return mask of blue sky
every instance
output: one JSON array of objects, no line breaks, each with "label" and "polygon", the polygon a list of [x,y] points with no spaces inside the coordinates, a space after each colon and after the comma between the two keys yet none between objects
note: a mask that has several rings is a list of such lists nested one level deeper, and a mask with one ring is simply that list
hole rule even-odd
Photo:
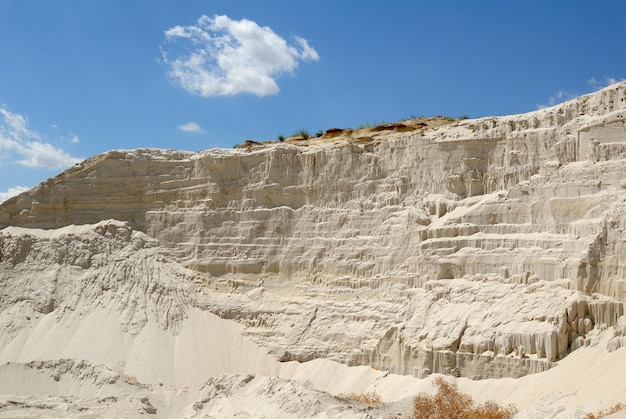
[{"label": "blue sky", "polygon": [[377,1],[167,0],[0,0],[0,200],[57,174],[75,162],[107,150],[149,147],[200,150],[216,147],[231,147],[247,139],[272,140],[304,128],[312,133],[332,127],[353,127],[369,122],[393,121],[414,115],[485,116],[527,112],[589,92],[626,77],[626,0],[592,2],[580,0],[528,1]]}]

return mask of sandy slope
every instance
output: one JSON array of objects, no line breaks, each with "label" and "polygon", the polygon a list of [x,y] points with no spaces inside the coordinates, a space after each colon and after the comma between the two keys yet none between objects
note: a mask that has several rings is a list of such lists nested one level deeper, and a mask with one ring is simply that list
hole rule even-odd
[{"label": "sandy slope", "polygon": [[[410,413],[410,397],[422,391],[432,392],[431,382],[434,376],[422,379],[385,373],[368,367],[350,367],[327,360],[280,363],[243,336],[240,326],[196,309],[190,310],[179,335],[173,336],[150,323],[135,337],[125,335],[119,328],[119,321],[102,309],[97,309],[81,320],[65,316],[57,323],[54,312],[42,317],[36,325],[16,338],[2,353],[0,370],[1,418],[32,415],[43,417],[132,417],[154,406],[156,417],[320,417],[384,417],[391,413]],[[549,371],[516,379],[480,380],[454,379],[462,389],[479,401],[491,399],[514,404],[520,409],[519,418],[553,417],[566,418],[579,417],[621,401],[626,393],[626,347],[607,354],[606,345],[613,331],[606,330],[593,336],[593,345],[577,350]],[[362,393],[375,392],[386,402],[396,402],[382,409],[370,409],[332,397],[340,393]],[[115,365],[125,364],[124,372],[115,371]],[[37,359],[57,359],[57,361],[33,361]]]}]

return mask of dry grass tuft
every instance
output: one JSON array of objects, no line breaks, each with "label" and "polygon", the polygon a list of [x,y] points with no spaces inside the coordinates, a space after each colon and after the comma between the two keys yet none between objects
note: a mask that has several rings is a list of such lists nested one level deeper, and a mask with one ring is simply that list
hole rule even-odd
[{"label": "dry grass tuft", "polygon": [[610,415],[623,410],[626,410],[626,405],[622,403],[618,403],[610,407],[595,414],[590,413],[584,418],[587,419],[599,419]]},{"label": "dry grass tuft", "polygon": [[381,399],[379,395],[373,392],[368,393],[361,394],[351,393],[341,393],[337,395],[338,398],[346,400],[352,400],[359,403],[365,404],[371,406],[380,406],[385,404]]},{"label": "dry grass tuft", "polygon": [[515,407],[511,405],[504,407],[490,401],[483,404],[475,404],[471,396],[461,393],[455,383],[449,383],[440,377],[435,380],[435,384],[438,388],[437,393],[432,396],[422,393],[417,396],[414,400],[414,404],[413,419],[450,419],[454,418],[473,419],[508,419],[513,417],[517,411]]},{"label": "dry grass tuft", "polygon": [[133,375],[125,374],[127,373],[123,373],[119,375],[121,376],[121,378],[126,382],[132,384],[136,384],[139,382],[137,378]]}]

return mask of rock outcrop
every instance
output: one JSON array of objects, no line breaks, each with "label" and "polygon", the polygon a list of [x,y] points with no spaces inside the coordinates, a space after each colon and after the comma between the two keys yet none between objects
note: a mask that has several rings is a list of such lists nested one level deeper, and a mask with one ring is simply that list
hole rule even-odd
[{"label": "rock outcrop", "polygon": [[[321,358],[421,377],[437,372],[475,378],[516,377],[545,370],[577,348],[588,344],[590,330],[620,325],[610,345],[613,350],[623,345],[623,307],[626,297],[626,82],[557,106],[521,115],[457,121],[437,128],[353,138],[338,136],[326,140],[194,153],[164,150],[112,151],[87,160],[0,206],[0,276],[3,334],[0,338],[0,360],[29,362],[21,345],[29,317],[83,310],[86,316],[93,305],[112,306],[124,333],[137,334],[152,320],[170,335],[178,335],[191,307],[241,324],[244,335],[280,361],[306,361]],[[91,225],[81,233],[67,233],[69,225]]]}]

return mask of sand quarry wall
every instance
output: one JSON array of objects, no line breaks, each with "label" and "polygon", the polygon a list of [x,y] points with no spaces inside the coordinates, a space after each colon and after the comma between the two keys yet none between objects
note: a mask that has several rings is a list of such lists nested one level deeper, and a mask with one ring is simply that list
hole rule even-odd
[{"label": "sand quarry wall", "polygon": [[[274,360],[303,362],[321,358],[421,377],[437,372],[477,378],[516,377],[545,370],[584,344],[593,328],[617,325],[626,301],[626,124],[626,84],[622,83],[557,106],[521,115],[457,121],[440,128],[361,138],[340,137],[330,140],[200,152],[161,150],[112,151],[87,160],[0,206],[0,227],[9,227],[0,238],[3,279],[25,284],[18,297],[4,302],[4,310],[46,314],[85,310],[96,301],[110,301],[121,333],[136,336],[151,323],[177,337],[192,307],[238,323],[247,339],[267,349]],[[47,230],[93,224],[89,231],[54,236],[9,230],[18,227]],[[26,323],[13,323],[3,341],[14,346]],[[115,361],[125,363],[129,349]],[[72,291],[77,280],[81,283],[80,292]],[[623,344],[617,335],[611,347]],[[39,286],[28,283],[36,275]]]}]

